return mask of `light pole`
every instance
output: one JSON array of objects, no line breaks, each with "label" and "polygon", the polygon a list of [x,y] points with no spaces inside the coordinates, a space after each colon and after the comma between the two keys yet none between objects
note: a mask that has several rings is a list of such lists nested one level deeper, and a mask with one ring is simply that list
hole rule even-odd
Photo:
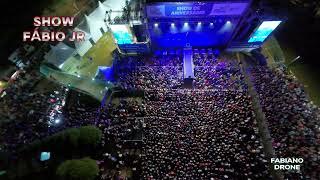
[{"label": "light pole", "polygon": [[287,66],[288,67],[295,63],[296,62],[300,59],[301,59],[301,56],[298,56],[290,62]]}]

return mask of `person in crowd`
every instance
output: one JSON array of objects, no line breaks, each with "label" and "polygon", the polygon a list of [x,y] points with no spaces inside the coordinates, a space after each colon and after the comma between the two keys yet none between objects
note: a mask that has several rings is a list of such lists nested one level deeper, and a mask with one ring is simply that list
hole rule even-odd
[{"label": "person in crowd", "polygon": [[280,69],[272,70],[263,66],[257,66],[250,69],[252,80],[259,95],[261,105],[267,120],[272,139],[272,143],[278,157],[299,157],[305,159],[300,174],[286,172],[286,177],[290,179],[294,179],[303,177],[309,179],[317,179],[320,175],[320,128],[320,114],[319,108],[310,102],[302,85],[291,75]]}]

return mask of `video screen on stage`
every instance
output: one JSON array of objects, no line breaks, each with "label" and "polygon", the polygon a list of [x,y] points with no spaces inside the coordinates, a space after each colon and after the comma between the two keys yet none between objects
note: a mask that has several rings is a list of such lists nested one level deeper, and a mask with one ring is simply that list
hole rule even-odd
[{"label": "video screen on stage", "polygon": [[111,25],[110,27],[117,44],[132,44],[133,42],[133,36],[131,31],[128,25]]},{"label": "video screen on stage", "polygon": [[279,25],[282,21],[264,21],[254,33],[250,36],[249,43],[260,42],[264,42],[264,41]]}]

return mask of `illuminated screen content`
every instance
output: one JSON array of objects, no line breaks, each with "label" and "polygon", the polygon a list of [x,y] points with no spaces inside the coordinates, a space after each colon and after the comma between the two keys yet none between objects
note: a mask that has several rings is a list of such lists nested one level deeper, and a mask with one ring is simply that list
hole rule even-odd
[{"label": "illuminated screen content", "polygon": [[131,32],[130,31],[129,27],[126,25],[111,25],[110,27],[117,44],[133,44],[133,36]]},{"label": "illuminated screen content", "polygon": [[281,22],[282,21],[264,21],[259,27],[253,34],[250,38],[248,42],[250,43],[257,42],[264,42],[264,41],[278,26]]}]

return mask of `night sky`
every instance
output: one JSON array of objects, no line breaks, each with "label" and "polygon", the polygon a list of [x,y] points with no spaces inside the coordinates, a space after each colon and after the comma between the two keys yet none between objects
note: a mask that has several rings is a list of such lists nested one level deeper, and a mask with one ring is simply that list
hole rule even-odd
[{"label": "night sky", "polygon": [[33,20],[34,15],[40,15],[43,10],[52,0],[40,0],[34,1],[28,0],[24,1],[10,0],[2,0],[1,3],[3,3],[1,11],[3,15],[0,22],[1,31],[0,38],[0,51],[1,49],[0,58],[0,64],[6,63],[8,56],[21,44],[22,40],[22,32],[34,27],[32,26]]}]

